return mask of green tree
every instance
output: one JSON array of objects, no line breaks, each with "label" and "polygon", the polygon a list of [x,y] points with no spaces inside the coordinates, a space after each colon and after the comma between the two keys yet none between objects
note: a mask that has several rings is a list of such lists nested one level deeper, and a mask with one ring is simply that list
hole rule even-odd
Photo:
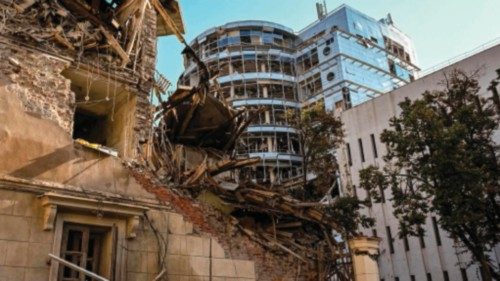
[{"label": "green tree", "polygon": [[[301,110],[299,113],[291,111],[292,119],[301,139],[301,147],[303,154],[303,176],[302,180],[303,184],[301,189],[302,193],[301,198],[311,200],[320,200],[335,183],[337,178],[338,166],[337,160],[333,152],[343,141],[344,134],[341,121],[330,112],[326,111],[323,103],[319,102]],[[308,180],[308,176],[314,178]]]},{"label": "green tree", "polygon": [[433,213],[438,216],[438,223],[457,241],[468,249],[474,258],[482,267],[484,280],[499,279],[498,265],[493,265],[485,253],[493,248],[499,241],[500,210],[499,203],[499,186],[500,174],[498,154],[498,147],[493,140],[493,135],[498,128],[500,119],[492,98],[485,98],[478,95],[479,89],[477,73],[469,74],[459,70],[453,70],[442,83],[443,90],[423,93],[423,97],[412,102],[408,99],[399,104],[402,110],[399,116],[393,117],[390,121],[391,128],[383,131],[381,141],[387,145],[388,151],[384,159],[388,163],[381,171],[373,166],[360,171],[361,186],[368,190],[373,199],[380,200],[380,190],[390,188],[393,195],[394,214],[399,220],[399,235],[423,235],[422,227],[428,214]]},{"label": "green tree", "polygon": [[[317,202],[323,198],[330,191],[336,188],[339,167],[335,152],[343,142],[344,136],[342,121],[331,112],[326,110],[324,104],[320,102],[303,109],[299,112],[293,111],[288,111],[288,118],[293,121],[301,140],[303,156],[303,173],[301,184],[296,188],[288,190],[290,195],[303,201],[310,202]],[[374,221],[366,216],[360,214],[359,210],[365,206],[367,202],[358,200],[356,197],[345,196],[347,197],[337,197],[334,201],[322,206],[325,210],[326,214],[336,219],[339,225],[342,229],[337,230],[347,239],[357,234],[358,226],[368,227],[373,225]]]}]

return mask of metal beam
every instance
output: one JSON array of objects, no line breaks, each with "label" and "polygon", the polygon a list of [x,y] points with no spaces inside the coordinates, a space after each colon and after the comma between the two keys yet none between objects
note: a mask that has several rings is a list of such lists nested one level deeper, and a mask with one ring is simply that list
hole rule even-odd
[{"label": "metal beam", "polygon": [[111,281],[107,279],[98,275],[83,268],[77,265],[67,261],[66,260],[49,253],[48,256],[58,262],[66,266],[94,279],[100,281]]}]

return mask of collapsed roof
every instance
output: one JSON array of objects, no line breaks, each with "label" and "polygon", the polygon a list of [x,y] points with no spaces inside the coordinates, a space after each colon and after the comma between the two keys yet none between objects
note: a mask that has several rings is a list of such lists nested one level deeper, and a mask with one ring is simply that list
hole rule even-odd
[{"label": "collapsed roof", "polygon": [[179,38],[184,31],[184,26],[179,5],[176,0],[27,0],[9,1],[1,0],[0,4],[4,9],[4,14],[0,16],[2,20],[8,22],[2,30],[2,34],[33,43],[50,50],[56,54],[81,57],[90,53],[102,57],[109,57],[111,52],[114,58],[108,59],[116,62],[119,66],[124,67],[134,62],[141,50],[141,33],[146,13],[153,7],[158,15],[156,36],[161,36],[174,34]]}]

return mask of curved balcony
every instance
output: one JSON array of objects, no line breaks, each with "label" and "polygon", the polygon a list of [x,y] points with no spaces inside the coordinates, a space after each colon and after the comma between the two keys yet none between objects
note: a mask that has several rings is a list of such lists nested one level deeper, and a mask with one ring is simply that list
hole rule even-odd
[{"label": "curved balcony", "polygon": [[296,134],[299,132],[294,127],[283,125],[269,124],[271,125],[264,125],[254,124],[256,125],[251,125],[247,128],[246,132],[249,133],[267,133],[265,132],[271,133],[275,133],[273,132],[280,133],[285,133]]},{"label": "curved balcony", "polygon": [[299,108],[301,104],[297,102],[280,99],[266,98],[248,98],[234,99],[233,97],[232,103],[233,107],[237,108],[238,107],[256,106],[269,105],[275,105],[279,106],[295,108]]},{"label": "curved balcony", "polygon": [[294,30],[290,28],[283,25],[272,22],[259,20],[247,20],[241,21],[230,22],[220,26],[208,29],[203,32],[194,39],[191,43],[191,45],[197,42],[210,35],[221,31],[225,29],[236,29],[256,27],[261,28],[271,28],[279,30],[286,32],[290,34],[294,34]]},{"label": "curved balcony", "polygon": [[250,157],[250,158],[255,157],[259,157],[266,162],[277,161],[301,162],[303,161],[303,157],[297,154],[293,154],[278,152],[250,152],[248,153],[242,153],[237,155],[244,155]]},{"label": "curved balcony", "polygon": [[282,73],[268,72],[252,72],[250,73],[235,73],[224,76],[218,77],[217,80],[219,84],[226,83],[234,81],[249,80],[279,80],[289,82],[295,82],[295,76],[287,75]]}]

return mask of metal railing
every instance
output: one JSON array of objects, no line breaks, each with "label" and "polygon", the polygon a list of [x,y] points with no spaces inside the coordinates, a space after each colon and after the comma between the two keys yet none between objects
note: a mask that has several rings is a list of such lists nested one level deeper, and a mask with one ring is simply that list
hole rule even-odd
[{"label": "metal railing", "polygon": [[420,78],[439,70],[449,66],[462,60],[477,54],[485,50],[500,44],[500,37],[498,37],[481,45],[471,50],[461,54],[457,56],[442,62],[438,64],[424,70],[419,73]]},{"label": "metal railing", "polygon": [[90,277],[95,280],[102,281],[109,281],[109,280],[96,274],[81,267],[77,265],[67,261],[66,260],[49,253],[48,256],[58,262],[64,265],[85,275]]}]

